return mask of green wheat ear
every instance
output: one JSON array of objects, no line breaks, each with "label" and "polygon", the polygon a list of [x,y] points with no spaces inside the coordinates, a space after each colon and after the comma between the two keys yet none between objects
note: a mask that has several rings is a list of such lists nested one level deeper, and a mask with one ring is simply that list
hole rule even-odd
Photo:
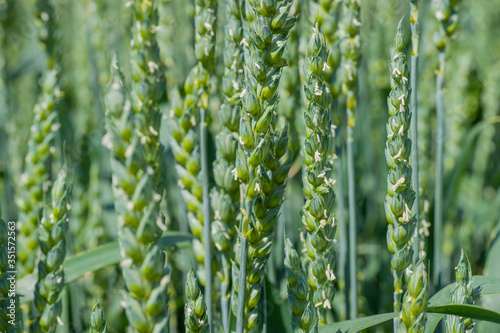
[{"label": "green wheat ear", "polygon": [[195,19],[195,52],[197,63],[191,70],[184,84],[186,96],[182,99],[176,88],[172,89],[170,120],[171,132],[173,139],[171,143],[173,153],[177,163],[176,168],[183,198],[188,210],[188,221],[191,231],[195,237],[193,243],[198,263],[197,273],[202,285],[206,284],[204,228],[205,221],[210,221],[210,216],[205,216],[202,210],[203,202],[203,177],[208,175],[203,175],[201,162],[202,150],[200,136],[200,127],[205,126],[201,116],[207,112],[210,89],[210,77],[215,65],[215,46],[217,26],[217,15],[218,5],[216,0],[198,0],[195,7],[196,14]]},{"label": "green wheat ear", "polygon": [[300,258],[289,239],[285,238],[285,260],[284,262],[287,280],[288,301],[292,311],[292,328],[294,332],[317,332],[318,328],[318,320],[311,293],[309,291],[307,276],[301,267]]},{"label": "green wheat ear", "polygon": [[70,189],[67,183],[67,168],[63,167],[57,177],[46,200],[42,218],[40,223],[38,236],[41,252],[40,259],[38,265],[38,279],[35,289],[34,305],[41,313],[36,316],[31,328],[33,332],[54,332],[57,325],[60,321],[59,317],[62,311],[62,303],[60,297],[64,284],[64,277],[63,264],[66,253],[66,238],[68,227],[70,206],[69,201]]},{"label": "green wheat ear", "polygon": [[20,223],[18,264],[20,276],[33,272],[35,265],[35,259],[39,246],[37,236],[39,220],[42,214],[43,198],[47,190],[47,185],[50,181],[51,162],[55,155],[54,139],[60,126],[57,120],[56,106],[61,98],[61,93],[58,87],[56,70],[44,73],[41,83],[42,91],[38,102],[34,108],[34,119],[28,143],[28,152],[25,159],[26,163],[24,172],[20,179],[21,190],[16,202],[20,212]]},{"label": "green wheat ear", "polygon": [[106,333],[108,332],[104,314],[99,302],[93,306],[90,321],[90,325],[89,333]]},{"label": "green wheat ear", "polygon": [[385,153],[389,171],[387,178],[387,194],[385,202],[385,209],[388,222],[387,243],[389,250],[393,255],[391,262],[394,278],[394,310],[397,312],[401,311],[401,297],[403,293],[403,272],[412,262],[413,253],[410,240],[413,235],[416,223],[416,219],[412,212],[415,194],[412,188],[412,170],[409,160],[411,149],[411,141],[408,134],[411,123],[411,114],[408,103],[410,91],[406,51],[404,44],[402,25],[402,19],[398,26],[391,50],[391,59],[389,64],[391,89],[388,99],[389,118],[386,126],[387,132],[387,139]]},{"label": "green wheat ear", "polygon": [[[264,283],[264,272],[270,255],[275,226],[283,199],[287,177],[293,156],[288,149],[288,127],[279,130],[276,125],[278,98],[277,90],[280,82],[283,67],[287,65],[286,59],[282,57],[285,50],[289,32],[298,18],[289,15],[293,1],[246,1],[244,8],[245,15],[243,22],[246,42],[248,46],[245,50],[245,62],[247,66],[245,70],[246,86],[242,94],[243,108],[240,124],[239,141],[235,174],[244,185],[244,200],[242,236],[248,239],[248,259],[246,285],[245,332],[252,330],[264,315],[259,315],[259,306]],[[239,287],[233,283],[233,299],[238,299]],[[233,266],[235,271],[246,268]]]},{"label": "green wheat ear", "polygon": [[115,200],[115,207],[118,217],[118,232],[121,254],[121,267],[128,292],[123,292],[125,310],[131,327],[135,330],[141,332],[151,332],[155,330],[168,330],[168,323],[169,319],[167,306],[168,300],[167,290],[170,278],[164,253],[160,248],[158,242],[165,227],[159,216],[159,202],[162,196],[156,192],[154,169],[146,163],[146,151],[141,143],[135,121],[134,113],[123,86],[123,77],[115,61],[112,68],[113,76],[109,91],[106,97],[108,120],[108,132],[103,140],[105,145],[111,150],[111,163],[113,171],[112,177]]},{"label": "green wheat ear", "polygon": [[[470,262],[462,248],[460,259],[456,268],[456,282],[455,287],[451,294],[451,304],[474,304],[474,297],[473,292],[474,292]],[[474,323],[471,318],[467,318],[455,316],[446,316],[446,326],[447,332],[456,333],[473,333],[475,323]]]},{"label": "green wheat ear", "polygon": [[331,99],[324,77],[325,68],[328,57],[324,36],[316,25],[310,38],[304,70],[306,81],[304,88],[307,101],[307,110],[304,115],[306,127],[306,137],[303,151],[304,161],[306,166],[303,177],[303,187],[306,201],[302,209],[302,221],[306,230],[305,238],[308,258],[305,259],[309,283],[313,292],[313,302],[317,310],[320,323],[326,325],[326,312],[332,308],[332,303],[335,293],[334,280],[335,252],[333,247],[336,230],[333,213],[335,196],[332,177],[333,167],[333,134],[332,121],[329,107]]},{"label": "green wheat ear", "polygon": [[408,289],[405,294],[402,308],[401,317],[404,326],[401,326],[401,332],[408,332],[423,333],[425,329],[427,313],[426,313],[429,295],[428,284],[428,277],[423,260],[422,258],[412,269],[408,283]]},{"label": "green wheat ear", "polygon": [[185,287],[185,293],[187,301],[184,308],[185,314],[185,328],[187,333],[205,333],[209,331],[208,317],[206,313],[206,307],[203,295],[198,285],[198,280],[191,269],[187,276]]}]

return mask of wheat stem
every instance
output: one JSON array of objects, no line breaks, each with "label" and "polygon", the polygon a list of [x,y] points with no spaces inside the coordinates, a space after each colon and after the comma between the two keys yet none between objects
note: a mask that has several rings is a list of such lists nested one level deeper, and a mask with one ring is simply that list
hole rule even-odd
[{"label": "wheat stem", "polygon": [[348,319],[350,310],[348,305],[349,297],[348,281],[345,279],[348,275],[347,255],[348,251],[348,241],[346,217],[344,187],[344,160],[343,145],[341,135],[341,126],[337,126],[335,130],[337,163],[337,206],[339,218],[339,231],[340,235],[339,240],[339,266],[338,270],[339,274],[339,290],[344,292],[345,304],[345,315]]},{"label": "wheat stem", "polygon": [[441,277],[442,269],[441,265],[442,251],[442,237],[443,215],[443,164],[445,125],[444,115],[443,76],[445,68],[445,52],[439,52],[439,72],[436,77],[436,100],[437,122],[436,158],[435,188],[434,201],[435,201],[434,208],[434,270],[433,275],[434,287],[439,291],[441,284]]},{"label": "wheat stem", "polygon": [[433,281],[434,287],[440,290],[443,267],[441,267],[442,247],[442,233],[444,213],[443,206],[443,171],[445,128],[445,123],[443,87],[446,62],[446,52],[449,41],[453,37],[458,25],[458,13],[457,8],[460,0],[433,0],[435,16],[439,24],[439,28],[434,35],[434,42],[439,54],[439,67],[436,73],[436,100],[437,122],[436,155],[435,182],[434,213],[434,248],[433,265],[434,263]]},{"label": "wheat stem", "polygon": [[202,184],[203,193],[202,210],[204,218],[204,224],[203,229],[204,237],[205,263],[207,263],[205,266],[206,275],[205,282],[205,296],[207,307],[207,311],[209,330],[211,333],[212,323],[212,271],[211,244],[210,221],[209,181],[208,176],[207,146],[207,133],[206,110],[202,107],[200,115],[200,140],[201,162]]},{"label": "wheat stem", "polygon": [[357,233],[356,212],[355,181],[354,142],[355,112],[357,103],[356,99],[358,80],[359,52],[360,48],[360,0],[346,0],[344,3],[344,18],[341,27],[341,33],[342,39],[341,48],[344,79],[342,90],[346,96],[347,136],[347,175],[348,197],[349,223],[349,245],[350,299],[350,312],[351,318],[356,318],[358,314],[357,262],[357,246],[356,231]]},{"label": "wheat stem", "polygon": [[416,264],[420,257],[419,225],[420,223],[420,199],[419,190],[420,186],[419,181],[418,148],[418,89],[418,52],[419,34],[420,34],[418,18],[420,1],[418,0],[411,0],[411,11],[410,20],[411,24],[412,44],[411,66],[410,77],[411,94],[410,97],[410,108],[412,116],[411,130],[412,152],[411,156],[413,173],[412,174],[412,185],[415,192],[415,200],[413,209],[416,219],[416,224],[414,236],[412,240],[414,251],[413,263]]}]

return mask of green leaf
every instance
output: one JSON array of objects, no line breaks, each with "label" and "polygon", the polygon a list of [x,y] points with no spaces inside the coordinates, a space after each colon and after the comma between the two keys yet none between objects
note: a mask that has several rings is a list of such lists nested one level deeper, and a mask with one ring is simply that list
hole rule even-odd
[{"label": "green leaf", "polygon": [[[498,265],[498,259],[500,256],[500,234],[497,234],[496,238],[488,251],[485,265],[484,272],[486,275],[491,276],[500,277],[500,265]],[[496,311],[500,311],[500,297],[495,295],[486,295],[480,298],[478,305]],[[500,325],[489,322],[484,321],[476,324],[475,331],[478,332],[496,332],[500,331]],[[499,229],[500,225],[499,223],[497,229]]]},{"label": "green leaf", "polygon": [[[75,255],[64,262],[64,267],[65,285],[77,280],[85,275],[119,263],[121,258],[119,248],[119,243],[115,241]],[[164,249],[169,249],[173,247],[180,248],[190,247],[192,238],[190,234],[179,232],[169,232],[159,240],[160,246]],[[18,290],[22,291],[21,300],[22,303],[29,302],[33,300],[35,285],[37,281],[37,274],[31,274],[24,277],[18,281]]]},{"label": "green leaf", "polygon": [[489,276],[491,276],[500,277],[500,265],[498,265],[498,259],[500,256],[500,235],[498,235],[492,244],[492,245],[488,251],[488,252],[485,265],[485,273]]},{"label": "green leaf", "polygon": [[[475,297],[485,295],[500,294],[500,277],[496,277],[477,275],[472,277]],[[429,308],[447,304],[451,301],[451,293],[456,284],[453,283],[443,288],[430,298],[428,306]],[[427,325],[426,323],[425,333],[430,333],[434,332],[438,324],[444,316],[444,314],[433,313],[429,313],[427,319]]]},{"label": "green leaf", "polygon": [[274,332],[289,333],[293,332],[291,325],[291,312],[287,302],[280,297],[280,293],[276,286],[270,282],[268,278],[265,279],[267,302],[268,309],[267,332]]},{"label": "green leaf", "polygon": [[470,160],[473,152],[474,144],[478,136],[488,127],[500,122],[500,117],[496,116],[482,121],[474,125],[473,127],[469,129],[462,145],[462,149],[455,165],[453,169],[446,177],[444,184],[448,184],[445,190],[446,195],[444,196],[445,200],[444,212],[447,212],[451,205],[454,201],[459,191],[457,189],[460,183],[461,179]]},{"label": "green leaf", "polygon": [[331,324],[324,326],[319,329],[319,333],[353,333],[381,324],[394,318],[399,314],[394,312],[392,313],[387,313],[381,314],[349,320]]},{"label": "green leaf", "polygon": [[442,305],[427,308],[428,313],[436,313],[452,315],[456,315],[456,316],[488,321],[500,324],[500,313],[479,306],[466,304],[448,304]]}]

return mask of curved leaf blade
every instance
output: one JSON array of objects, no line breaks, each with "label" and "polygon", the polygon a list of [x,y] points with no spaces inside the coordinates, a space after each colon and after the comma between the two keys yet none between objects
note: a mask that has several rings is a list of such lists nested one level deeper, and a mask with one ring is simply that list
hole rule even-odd
[{"label": "curved leaf blade", "polygon": [[[64,266],[65,284],[68,284],[79,279],[85,275],[119,263],[121,258],[119,248],[119,243],[115,241],[75,255],[64,262]],[[169,249],[173,247],[178,248],[187,248],[191,246],[192,235],[181,232],[169,232],[159,240],[159,244],[164,249]],[[17,289],[21,291],[21,303],[33,301],[35,285],[37,281],[37,274],[31,274],[19,280],[17,284]]]},{"label": "curved leaf blade", "polygon": [[[500,294],[500,277],[496,277],[479,275],[475,275],[473,278],[474,293],[475,297],[486,295]],[[456,283],[453,283],[443,288],[431,297],[428,304],[429,308],[447,304],[451,301],[451,293]],[[429,313],[427,319],[425,333],[433,333],[439,323],[444,316],[444,314],[436,313]]]},{"label": "curved leaf blade", "polygon": [[428,313],[438,313],[443,314],[452,315],[480,320],[488,321],[500,324],[500,313],[495,311],[484,308],[479,306],[466,304],[447,304],[427,308]]},{"label": "curved leaf blade", "polygon": [[319,329],[319,333],[352,333],[360,331],[383,323],[388,321],[396,317],[399,313],[394,312],[392,313],[386,313],[344,321],[326,325]]}]

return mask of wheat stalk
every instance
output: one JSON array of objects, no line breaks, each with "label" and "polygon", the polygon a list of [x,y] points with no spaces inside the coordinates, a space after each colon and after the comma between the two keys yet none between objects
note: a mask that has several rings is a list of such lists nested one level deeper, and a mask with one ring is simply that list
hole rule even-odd
[{"label": "wheat stalk", "polygon": [[423,254],[420,250],[419,232],[420,228],[420,199],[419,190],[420,186],[419,181],[418,143],[418,77],[419,37],[420,33],[419,22],[419,14],[420,0],[410,0],[410,5],[411,9],[410,16],[412,43],[410,82],[411,88],[410,103],[410,107],[413,120],[411,124],[411,137],[412,143],[411,162],[413,171],[412,176],[412,185],[415,192],[415,201],[413,209],[416,219],[416,223],[415,234],[412,242],[414,246],[414,258],[413,262],[416,263]]},{"label": "wheat stalk", "polygon": [[340,26],[342,67],[342,72],[344,75],[342,86],[342,90],[346,98],[347,132],[347,145],[348,184],[349,228],[349,239],[350,295],[350,314],[352,318],[356,318],[358,313],[357,263],[356,244],[356,207],[353,140],[354,142],[353,133],[355,124],[356,96],[358,81],[358,72],[360,49],[360,0],[344,0],[343,12],[344,16]]},{"label": "wheat stalk", "polygon": [[452,38],[456,30],[458,22],[458,17],[457,8],[459,0],[433,0],[432,4],[434,8],[435,16],[439,24],[439,28],[434,35],[434,42],[439,53],[439,68],[436,73],[436,103],[437,115],[436,160],[436,164],[434,206],[434,256],[433,261],[434,267],[433,278],[434,286],[440,289],[442,266],[441,268],[442,246],[442,233],[443,217],[444,213],[443,208],[443,160],[444,150],[445,130],[443,85],[446,60],[446,49],[450,38]]}]

